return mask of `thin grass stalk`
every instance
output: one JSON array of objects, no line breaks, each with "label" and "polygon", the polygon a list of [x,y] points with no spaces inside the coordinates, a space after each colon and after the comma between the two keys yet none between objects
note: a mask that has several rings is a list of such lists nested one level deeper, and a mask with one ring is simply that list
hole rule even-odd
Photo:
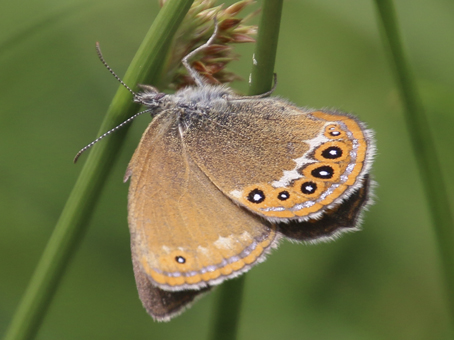
[{"label": "thin grass stalk", "polygon": [[426,114],[415,83],[415,79],[412,73],[401,43],[395,11],[392,0],[375,0],[383,30],[383,37],[387,46],[404,107],[404,114],[414,153],[416,158],[437,240],[442,265],[446,291],[451,317],[451,326],[454,325],[454,226],[452,213],[450,209],[449,201],[439,159]]},{"label": "thin grass stalk", "polygon": [[264,93],[270,90],[273,86],[274,68],[277,50],[281,16],[283,4],[283,0],[265,0],[263,3],[261,19],[259,26],[256,49],[254,54],[254,58],[248,92],[248,95],[256,95]]},{"label": "thin grass stalk", "polygon": [[[42,255],[5,336],[5,340],[22,340],[34,338],[45,315],[64,272],[81,238],[85,233],[88,222],[106,179],[126,134],[126,127],[97,145],[92,149],[77,181],[71,193],[54,230]],[[154,83],[159,74],[161,68],[160,64],[168,50],[169,44],[175,32],[192,4],[191,0],[168,0],[152,25],[128,69],[124,78],[125,83],[134,88],[139,83]],[[100,129],[100,134],[117,125],[136,112],[140,106],[132,102],[132,95],[121,85],[110,106]],[[71,161],[70,155],[67,161]]]},{"label": "thin grass stalk", "polygon": [[[256,48],[254,55],[254,62],[252,67],[251,78],[248,95],[254,95],[268,92],[272,87],[275,61],[283,3],[283,0],[265,0],[263,3]],[[210,338],[218,340],[228,340],[237,339],[239,325],[241,306],[246,274],[240,277],[226,282],[221,285],[220,290],[219,299],[217,303],[212,330]]]}]

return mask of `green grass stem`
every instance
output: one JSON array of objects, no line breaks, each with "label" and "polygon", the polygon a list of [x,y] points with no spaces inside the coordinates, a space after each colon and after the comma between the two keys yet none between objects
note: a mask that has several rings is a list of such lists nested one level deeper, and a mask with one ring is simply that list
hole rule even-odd
[{"label": "green grass stem", "polygon": [[[84,234],[90,217],[114,161],[126,134],[127,128],[124,128],[97,145],[89,153],[88,158],[71,193],[54,230],[42,255],[5,336],[5,340],[22,340],[34,338],[45,315],[49,305],[67,266],[81,238]],[[155,82],[161,68],[160,64],[168,50],[169,44],[175,32],[192,4],[191,0],[168,0],[156,18],[129,67],[123,80],[133,88],[139,83],[151,83]],[[132,102],[132,95],[121,85],[110,106],[100,129],[100,133],[107,131],[135,113],[139,109],[139,105]],[[71,161],[70,155],[67,161]]]},{"label": "green grass stem", "polygon": [[[249,96],[264,93],[270,90],[272,86],[275,60],[277,49],[282,8],[283,4],[283,0],[264,0],[263,4],[254,60],[250,86],[248,92]],[[246,274],[240,277],[222,284],[220,288],[219,299],[214,316],[214,321],[211,335],[211,339],[222,340],[229,340],[236,339],[239,325],[241,306]]]},{"label": "green grass stem", "polygon": [[413,149],[417,162],[433,224],[440,253],[444,277],[446,285],[446,294],[451,314],[451,324],[454,325],[454,224],[448,198],[447,187],[443,179],[440,163],[428,120],[415,84],[415,80],[404,52],[399,33],[395,11],[392,0],[375,0],[383,30],[383,37],[386,43],[393,68],[404,106],[404,113]]},{"label": "green grass stem", "polygon": [[254,56],[254,61],[252,66],[251,79],[248,92],[249,95],[255,95],[264,93],[270,90],[273,85],[273,78],[275,61],[276,57],[279,33],[282,9],[283,5],[283,0],[267,0],[263,2],[261,19],[260,21],[256,49]]}]

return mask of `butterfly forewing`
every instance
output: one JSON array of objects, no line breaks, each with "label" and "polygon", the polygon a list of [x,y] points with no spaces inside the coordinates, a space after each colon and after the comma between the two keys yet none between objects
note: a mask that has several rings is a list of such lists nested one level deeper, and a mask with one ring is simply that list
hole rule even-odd
[{"label": "butterfly forewing", "polygon": [[177,112],[164,112],[155,118],[146,131],[128,167],[127,176],[131,176],[129,195],[129,223],[131,231],[134,257],[154,285],[162,289],[172,291],[204,288],[245,271],[261,259],[274,242],[276,235],[274,226],[239,206],[217,188],[197,165],[183,142]]}]

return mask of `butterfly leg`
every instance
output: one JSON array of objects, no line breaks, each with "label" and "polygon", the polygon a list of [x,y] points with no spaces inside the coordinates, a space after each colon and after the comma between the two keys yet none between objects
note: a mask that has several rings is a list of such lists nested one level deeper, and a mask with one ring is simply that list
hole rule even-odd
[{"label": "butterfly leg", "polygon": [[188,61],[189,59],[202,50],[210,46],[213,42],[217,35],[219,27],[218,22],[216,16],[215,16],[213,20],[214,20],[214,25],[215,25],[213,34],[211,36],[206,43],[205,43],[192,51],[183,58],[182,61],[183,64],[188,71],[190,75],[194,80],[197,85],[197,86],[201,87],[206,84],[202,77],[200,75],[196,70],[191,67]]}]

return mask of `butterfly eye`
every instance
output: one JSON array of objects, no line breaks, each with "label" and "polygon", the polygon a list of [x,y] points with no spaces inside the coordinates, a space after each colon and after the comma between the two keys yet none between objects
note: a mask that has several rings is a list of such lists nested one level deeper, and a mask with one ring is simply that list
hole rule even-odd
[{"label": "butterfly eye", "polygon": [[175,258],[176,262],[180,264],[184,264],[186,261],[186,259],[184,257],[180,256],[176,256]]},{"label": "butterfly eye", "polygon": [[316,168],[311,171],[312,176],[323,179],[329,179],[333,177],[334,171],[332,167],[330,166],[321,166],[317,168]]},{"label": "butterfly eye", "polygon": [[327,159],[336,159],[341,157],[343,153],[341,148],[340,148],[336,146],[331,146],[322,151],[322,156]]},{"label": "butterfly eye", "polygon": [[316,183],[312,182],[304,182],[301,186],[301,190],[303,194],[309,195],[315,193],[317,189],[317,187]]},{"label": "butterfly eye", "polygon": [[250,202],[258,204],[259,203],[263,202],[265,199],[265,195],[263,191],[259,189],[255,189],[251,191],[247,197],[247,198]]},{"label": "butterfly eye", "polygon": [[283,191],[278,194],[278,199],[282,201],[287,200],[290,196],[290,195],[288,191]]}]

